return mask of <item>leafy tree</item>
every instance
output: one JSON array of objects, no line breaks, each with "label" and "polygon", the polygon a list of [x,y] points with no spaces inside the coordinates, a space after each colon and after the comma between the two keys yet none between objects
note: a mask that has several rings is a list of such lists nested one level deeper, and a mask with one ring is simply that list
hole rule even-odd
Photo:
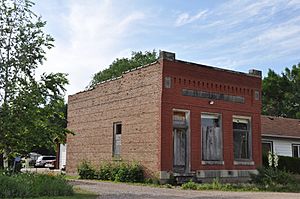
[{"label": "leafy tree", "polygon": [[35,147],[52,147],[56,139],[63,140],[68,132],[60,123],[65,119],[62,110],[64,106],[64,99],[65,85],[69,83],[66,78],[66,74],[59,73],[55,74],[44,74],[38,79],[35,74],[35,69],[42,64],[45,59],[46,49],[52,49],[54,39],[49,35],[44,33],[43,28],[47,22],[43,21],[30,10],[34,3],[29,0],[2,0],[0,3],[0,154],[2,153],[6,159],[17,154],[25,154]]},{"label": "leafy tree", "polygon": [[263,97],[262,95],[263,106],[262,113],[268,115],[285,117],[296,118],[300,118],[300,64],[292,66],[292,69],[286,68],[284,72],[280,75],[269,69],[268,75],[263,80]]},{"label": "leafy tree", "polygon": [[141,52],[142,51],[136,52],[132,52],[132,54],[131,58],[123,58],[114,60],[112,64],[110,64],[109,68],[103,70],[95,74],[94,75],[92,80],[89,86],[87,86],[91,88],[93,87],[98,83],[109,79],[121,76],[122,73],[128,70],[133,69],[140,66],[152,63],[157,60],[157,53],[154,49],[151,53],[151,51]]}]

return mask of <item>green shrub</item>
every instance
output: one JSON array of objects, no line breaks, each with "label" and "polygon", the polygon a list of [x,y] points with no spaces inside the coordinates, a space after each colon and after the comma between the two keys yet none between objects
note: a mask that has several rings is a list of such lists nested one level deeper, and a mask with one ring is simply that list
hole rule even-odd
[{"label": "green shrub", "polygon": [[116,181],[125,182],[143,182],[144,180],[143,174],[143,170],[141,166],[139,164],[135,163],[127,164],[129,163],[120,163],[117,168],[118,168],[115,178]]},{"label": "green shrub", "polygon": [[208,183],[198,184],[194,182],[190,181],[184,184],[182,184],[182,189],[203,190],[212,190],[231,191],[259,191],[259,189],[253,184],[245,184],[247,183],[237,184],[221,183],[218,178],[215,179],[211,182],[213,183]]},{"label": "green shrub", "polygon": [[258,175],[252,175],[251,178],[254,183],[264,185],[286,185],[291,183],[295,183],[295,179],[291,176],[291,174],[285,171],[282,171],[278,169],[270,168],[261,168],[257,170],[259,171]]},{"label": "green shrub", "polygon": [[262,188],[273,192],[276,188],[278,192],[279,190],[278,188],[282,187],[289,188],[295,185],[296,183],[296,179],[289,173],[285,171],[280,170],[275,168],[261,168],[257,171],[260,172],[256,175],[251,175],[252,182],[253,182]]},{"label": "green shrub", "polygon": [[[300,158],[291,157],[285,156],[278,156],[279,158],[278,165],[278,169],[281,170],[286,171],[297,174],[300,174],[300,169],[299,164],[300,166]],[[269,166],[268,162],[268,158],[267,154],[263,154],[263,159],[262,157],[263,162],[263,166],[266,168],[270,167]]]},{"label": "green shrub", "polygon": [[142,166],[137,163],[115,162],[112,163],[108,162],[104,162],[100,165],[98,170],[94,170],[92,166],[88,163],[87,162],[83,162],[78,168],[78,172],[81,179],[91,179],[106,180],[122,182],[143,182],[144,180],[144,174]]},{"label": "green shrub", "polygon": [[11,175],[11,176],[0,175],[0,198],[30,197],[51,196],[61,196],[72,195],[73,191],[72,186],[68,184],[64,178],[57,176],[53,176],[37,174],[29,174],[25,173],[25,174],[20,173],[20,174]]},{"label": "green shrub", "polygon": [[94,179],[95,177],[95,171],[91,164],[89,162],[85,161],[83,161],[78,167],[78,173],[80,177],[80,179]]},{"label": "green shrub", "polygon": [[182,184],[181,188],[182,186],[182,189],[186,190],[190,189],[191,190],[197,190],[198,184],[194,182],[191,180],[189,182]]},{"label": "green shrub", "polygon": [[112,165],[109,163],[103,163],[103,165],[102,163],[97,171],[96,169],[95,175],[96,179],[101,180],[111,180],[112,178],[111,173],[112,175],[111,168],[112,170]]},{"label": "green shrub", "polygon": [[282,170],[286,170],[286,171],[298,174],[300,174],[300,166],[299,168],[300,163],[300,159],[295,157],[280,156],[279,158],[279,162],[278,169]]}]

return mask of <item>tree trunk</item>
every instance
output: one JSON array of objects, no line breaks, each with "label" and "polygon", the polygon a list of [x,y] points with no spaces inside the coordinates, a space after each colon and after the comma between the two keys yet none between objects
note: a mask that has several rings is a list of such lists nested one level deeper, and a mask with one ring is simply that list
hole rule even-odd
[{"label": "tree trunk", "polygon": [[8,168],[9,164],[8,157],[6,151],[4,151],[3,156],[3,166],[4,170],[6,168]]}]

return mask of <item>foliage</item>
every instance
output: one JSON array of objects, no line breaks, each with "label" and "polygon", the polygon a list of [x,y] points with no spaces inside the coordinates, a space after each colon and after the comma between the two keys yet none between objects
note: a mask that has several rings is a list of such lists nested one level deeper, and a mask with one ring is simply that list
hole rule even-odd
[{"label": "foliage", "polygon": [[14,175],[8,176],[4,175],[0,175],[0,198],[30,197],[49,196],[65,196],[73,194],[73,190],[71,185],[69,185],[65,179],[59,176],[53,176],[37,174],[21,173]]},{"label": "foliage", "polygon": [[268,158],[267,156],[268,160],[268,166],[270,167],[277,168],[279,163],[279,157],[276,153],[272,153],[270,150],[268,153]]},{"label": "foliage", "polygon": [[197,190],[198,189],[198,185],[200,185],[196,183],[191,180],[188,182],[181,185],[182,189],[186,190],[190,189],[188,190]]},{"label": "foliage", "polygon": [[50,147],[54,146],[55,140],[64,140],[66,135],[69,131],[62,126],[65,121],[63,110],[64,106],[64,99],[65,85],[69,83],[66,78],[66,74],[59,73],[55,74],[42,74],[40,78],[36,78],[35,71],[43,62],[46,58],[46,50],[52,48],[54,39],[49,35],[42,32],[46,22],[32,12],[31,7],[35,4],[29,0],[4,0],[0,2],[0,154],[3,153],[7,163],[7,157],[11,157],[29,152],[32,148],[43,147]]},{"label": "foliage", "polygon": [[253,184],[244,183],[240,184],[236,184],[222,183],[219,182],[219,178],[218,180],[217,178],[213,180],[212,183],[206,183],[200,184],[190,181],[186,183],[182,184],[181,188],[183,189],[200,190],[211,190],[230,191],[256,191],[260,190]]},{"label": "foliage", "polygon": [[108,68],[95,74],[94,75],[92,80],[89,86],[87,87],[91,88],[95,87],[97,83],[113,78],[115,78],[121,76],[123,72],[148,64],[152,63],[157,60],[157,54],[155,50],[151,51],[145,51],[144,53],[140,51],[138,52],[132,52],[131,58],[122,58],[120,59],[118,58],[112,62]]},{"label": "foliage", "polygon": [[78,167],[78,173],[81,179],[94,179],[95,175],[95,170],[89,162],[85,161],[83,161]]},{"label": "foliage", "polygon": [[100,165],[98,170],[96,170],[92,167],[90,163],[84,161],[79,165],[78,170],[78,172],[81,179],[90,179],[107,180],[121,182],[143,182],[144,179],[143,170],[142,166],[137,163],[133,162],[134,163],[120,162],[104,162]]},{"label": "foliage", "polygon": [[141,166],[139,164],[135,163],[129,163],[131,164],[125,163],[120,163],[118,166],[118,171],[116,174],[115,181],[124,182],[143,182],[144,178],[143,174],[143,170]]},{"label": "foliage", "polygon": [[252,175],[251,178],[254,183],[259,185],[263,187],[262,188],[267,190],[269,189],[273,189],[277,187],[280,188],[285,187],[287,188],[292,186],[296,183],[296,179],[289,173],[285,171],[280,170],[276,168],[268,167],[270,168],[262,168],[258,169],[258,172],[260,172],[256,175]]},{"label": "foliage", "polygon": [[274,72],[273,70],[269,69],[267,76],[263,79],[262,94],[262,100],[263,104],[262,113],[266,115],[286,117],[293,118],[300,118],[300,103],[299,105],[300,99],[300,64],[292,66],[292,69],[286,68],[284,72],[283,71],[281,75]]},{"label": "foliage", "polygon": [[[278,167],[279,170],[281,170],[297,174],[300,174],[300,166],[299,168],[300,163],[300,159],[295,157],[281,156],[279,156]],[[269,167],[268,163],[268,159],[266,154],[263,154],[263,166],[265,167]]]},{"label": "foliage", "polygon": [[[158,185],[160,185],[160,180],[157,178],[145,178],[144,181],[145,184]],[[171,184],[170,182],[169,184]]]}]

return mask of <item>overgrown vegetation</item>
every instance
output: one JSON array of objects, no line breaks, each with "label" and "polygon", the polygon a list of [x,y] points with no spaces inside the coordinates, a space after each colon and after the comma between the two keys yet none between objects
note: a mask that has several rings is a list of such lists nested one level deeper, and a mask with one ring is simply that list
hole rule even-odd
[{"label": "overgrown vegetation", "polygon": [[0,198],[16,198],[20,197],[21,198],[35,197],[50,196],[48,197],[57,196],[69,196],[74,194],[73,189],[62,176],[55,176],[40,174],[21,173],[10,175],[6,175],[1,171],[0,178]]},{"label": "overgrown vegetation", "polygon": [[300,187],[299,183],[292,174],[284,170],[280,170],[279,167],[281,158],[274,154],[270,152],[264,159],[265,167],[258,169],[258,174],[251,174],[251,183],[231,184],[227,184],[229,183],[224,184],[220,183],[218,179],[214,179],[213,183],[198,184],[191,181],[184,184],[182,186],[183,189],[202,190],[211,190],[234,191],[265,191],[288,192],[300,192]]},{"label": "overgrown vegetation", "polygon": [[[299,168],[300,163],[300,159],[295,157],[281,156],[277,156],[279,157],[278,168],[280,170],[286,171],[289,172],[296,174],[300,174],[300,166]],[[263,166],[267,168],[268,166],[269,168],[268,160],[268,156],[267,154],[263,154]]]},{"label": "overgrown vegetation", "polygon": [[134,162],[130,163],[124,162],[104,162],[96,169],[88,162],[87,161],[83,161],[78,167],[78,173],[81,179],[90,179],[107,180],[121,182],[143,182],[144,180],[144,172],[142,166],[139,164]]},{"label": "overgrown vegetation", "polygon": [[210,190],[229,191],[259,191],[258,187],[253,184],[247,183],[234,184],[226,183],[220,183],[219,179],[217,178],[215,179],[214,179],[212,183],[207,183],[199,184],[192,181],[182,184],[182,189],[189,190],[187,189],[194,190]]},{"label": "overgrown vegetation", "polygon": [[259,173],[258,175],[253,175],[252,178],[252,182],[257,185],[260,191],[261,190],[267,191],[288,192],[300,192],[300,188],[299,183],[289,172],[283,171],[276,168],[268,167],[270,168],[262,168],[258,169]]},{"label": "overgrown vegetation", "polygon": [[114,78],[121,76],[123,72],[148,64],[155,62],[158,58],[157,53],[154,49],[153,51],[149,51],[141,52],[142,51],[136,52],[132,52],[132,54],[130,58],[118,58],[111,63],[108,68],[98,72],[98,73],[94,74],[93,78],[88,87],[92,88],[98,83],[109,79]]},{"label": "overgrown vegetation", "polygon": [[290,173],[283,171],[277,170],[273,168],[263,168],[259,170],[259,175],[252,175],[251,183],[240,183],[236,184],[226,183],[220,183],[218,179],[214,179],[212,183],[206,183],[200,184],[190,181],[181,185],[182,189],[197,190],[208,190],[231,191],[261,191],[284,192],[300,192],[300,188],[299,183]]}]

